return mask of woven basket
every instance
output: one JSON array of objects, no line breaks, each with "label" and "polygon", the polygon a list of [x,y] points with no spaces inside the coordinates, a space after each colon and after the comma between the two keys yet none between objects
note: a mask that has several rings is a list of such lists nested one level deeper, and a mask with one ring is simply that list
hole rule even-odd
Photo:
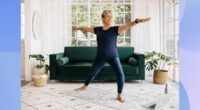
[{"label": "woven basket", "polygon": [[32,78],[35,86],[40,87],[45,86],[47,84],[48,76],[47,74],[35,74],[31,76],[33,77]]},{"label": "woven basket", "polygon": [[154,70],[153,81],[153,83],[158,84],[166,84],[168,77],[168,71],[164,70]]}]

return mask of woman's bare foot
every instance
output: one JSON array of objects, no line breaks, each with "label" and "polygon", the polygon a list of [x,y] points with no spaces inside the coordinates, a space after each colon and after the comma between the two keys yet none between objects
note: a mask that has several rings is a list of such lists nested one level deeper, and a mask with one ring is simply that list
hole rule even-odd
[{"label": "woman's bare foot", "polygon": [[87,90],[87,86],[85,85],[84,85],[81,87],[74,90],[77,91],[83,91]]},{"label": "woman's bare foot", "polygon": [[119,101],[123,103],[124,101],[125,103],[125,100],[122,95],[123,94],[118,94],[117,99]]}]

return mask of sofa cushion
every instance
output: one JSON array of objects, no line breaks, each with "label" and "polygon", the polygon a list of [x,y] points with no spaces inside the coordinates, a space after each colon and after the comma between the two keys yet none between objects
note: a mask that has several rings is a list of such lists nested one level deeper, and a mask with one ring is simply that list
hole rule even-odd
[{"label": "sofa cushion", "polygon": [[[85,76],[87,76],[91,70],[92,68],[92,64],[91,62],[87,62],[83,63],[79,62],[75,63],[70,63],[71,62],[67,63],[68,64],[58,66],[59,72],[59,74],[66,75],[74,75],[78,77]],[[126,63],[122,63],[122,67],[125,75],[138,75],[138,66],[131,66],[130,64]],[[104,77],[108,76],[112,76],[116,77],[116,75],[115,70],[108,64],[110,63],[106,63],[103,67],[98,76],[104,76]]]},{"label": "sofa cushion", "polygon": [[68,57],[65,57],[57,59],[57,64],[59,65],[63,65],[69,62],[69,61]]},{"label": "sofa cushion", "polygon": [[136,65],[137,64],[137,60],[135,58],[131,57],[128,59],[128,63],[131,65]]},{"label": "sofa cushion", "polygon": [[[93,62],[92,64],[92,62],[70,62],[64,65],[61,66],[68,67],[72,67],[73,65],[73,67],[77,66],[86,67],[92,67]],[[104,66],[110,66],[107,62]]]},{"label": "sofa cushion", "polygon": [[[91,62],[95,59],[97,48],[98,47],[65,47],[64,52],[64,56],[66,56],[70,59],[69,60],[73,62],[73,61],[77,62],[81,61],[81,62],[85,61],[84,62],[92,61]],[[131,56],[134,52],[134,48],[132,47],[117,47],[119,56],[121,62],[127,62],[129,57],[131,57]]]}]

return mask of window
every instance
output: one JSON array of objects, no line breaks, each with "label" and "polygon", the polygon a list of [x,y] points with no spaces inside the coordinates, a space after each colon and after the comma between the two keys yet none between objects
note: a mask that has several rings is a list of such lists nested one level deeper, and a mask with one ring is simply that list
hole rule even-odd
[{"label": "window", "polygon": [[[83,27],[90,27],[101,26],[102,24],[101,18],[101,14],[103,11],[104,10],[112,10],[113,16],[113,25],[121,25],[131,21],[132,18],[131,17],[133,13],[132,14],[131,8],[132,0],[73,0],[72,7],[72,26]],[[86,33],[78,31],[78,32],[72,34],[72,45],[75,46],[95,46],[97,45],[96,40],[96,35],[91,33]],[[130,46],[131,42],[131,30],[129,29],[120,35],[118,37],[117,45],[120,46]]]},{"label": "window", "polygon": [[[165,51],[167,55],[175,59],[176,62],[179,62],[179,46],[178,48],[179,42],[179,1],[177,0],[169,0],[165,2],[165,37],[165,43],[166,49]],[[179,81],[179,70],[178,66],[174,66],[170,72],[173,74],[170,74],[170,78],[177,82]]]}]

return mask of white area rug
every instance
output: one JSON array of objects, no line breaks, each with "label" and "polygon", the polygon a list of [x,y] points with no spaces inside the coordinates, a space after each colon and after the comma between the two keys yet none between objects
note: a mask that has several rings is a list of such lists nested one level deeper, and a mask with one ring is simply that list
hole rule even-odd
[{"label": "white area rug", "polygon": [[101,83],[91,83],[88,88],[88,90],[83,92],[79,91],[74,91],[74,89],[79,87],[84,83],[78,83],[60,82],[54,81],[56,82],[51,82],[47,85],[43,87],[34,87],[32,83],[28,84],[21,88],[21,109],[24,110],[151,110],[144,107],[144,105],[148,105],[148,103],[159,102],[163,103],[161,108],[157,108],[160,110],[179,110],[179,97],[178,85],[171,82],[168,83],[169,94],[165,96],[164,92],[165,86],[163,85],[156,85],[149,81],[143,81],[143,84],[132,82],[125,83],[125,85],[123,93],[126,100],[124,103],[118,102],[120,101],[115,100],[117,92],[117,84],[112,82],[112,83],[105,82]]}]

